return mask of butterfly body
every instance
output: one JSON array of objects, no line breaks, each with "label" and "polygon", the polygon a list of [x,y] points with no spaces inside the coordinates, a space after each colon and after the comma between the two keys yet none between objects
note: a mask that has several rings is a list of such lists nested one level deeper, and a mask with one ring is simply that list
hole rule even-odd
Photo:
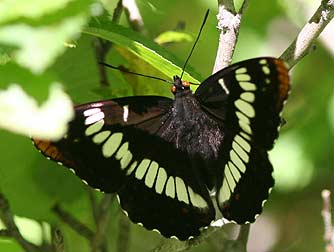
[{"label": "butterfly body", "polygon": [[[275,184],[271,174],[273,169],[266,152],[271,149],[277,136],[281,120],[280,114],[289,91],[289,82],[288,71],[283,62],[274,58],[257,58],[234,64],[209,77],[192,93],[188,84],[175,75],[172,90],[175,96],[173,100],[168,98],[157,96],[135,96],[84,104],[75,107],[75,118],[70,122],[67,136],[57,142],[53,142],[34,139],[35,145],[44,155],[73,169],[77,175],[91,186],[108,193],[116,192],[119,196],[121,206],[133,222],[142,224],[149,230],[155,229],[168,238],[174,236],[182,240],[199,235],[200,229],[209,225],[217,216],[214,207],[215,203],[224,217],[238,223],[253,222],[262,209],[263,202],[268,198],[270,188]],[[214,198],[209,195],[215,191]]]}]

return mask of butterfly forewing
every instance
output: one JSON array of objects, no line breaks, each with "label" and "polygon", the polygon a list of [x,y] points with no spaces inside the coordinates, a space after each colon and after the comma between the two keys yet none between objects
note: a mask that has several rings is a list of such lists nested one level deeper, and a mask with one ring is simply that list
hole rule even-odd
[{"label": "butterfly forewing", "polygon": [[271,58],[256,58],[231,65],[205,80],[197,90],[195,94],[203,109],[207,111],[211,116],[222,122],[222,126],[225,137],[221,147],[221,157],[223,165],[219,170],[222,174],[223,180],[218,181],[216,198],[219,206],[225,218],[241,223],[255,221],[255,216],[261,212],[263,201],[268,198],[269,191],[274,183],[272,176],[272,166],[268,159],[267,151],[271,149],[276,138],[281,121],[280,114],[289,91],[289,82],[288,71],[282,60]]},{"label": "butterfly forewing", "polygon": [[162,127],[168,124],[168,113],[172,104],[172,100],[162,97],[146,96],[148,97],[131,97],[91,103],[75,107],[76,114],[74,119],[69,125],[69,131],[63,139],[57,142],[42,141],[34,139],[35,144],[44,155],[73,169],[77,175],[91,186],[106,192],[118,192],[122,208],[126,211],[130,219],[136,223],[142,223],[148,230],[156,229],[167,237],[175,236],[183,240],[199,234],[199,228],[209,225],[214,217],[214,212],[211,200],[204,183],[199,181],[195,171],[191,172],[192,168],[192,162],[187,153],[180,151],[171,143],[165,140],[158,135]]}]

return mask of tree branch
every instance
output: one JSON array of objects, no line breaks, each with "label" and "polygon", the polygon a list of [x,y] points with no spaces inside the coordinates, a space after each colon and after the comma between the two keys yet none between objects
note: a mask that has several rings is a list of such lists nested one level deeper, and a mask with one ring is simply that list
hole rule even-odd
[{"label": "tree branch", "polygon": [[327,25],[334,17],[334,0],[322,0],[320,5],[310,20],[306,23],[290,46],[284,51],[280,58],[287,62],[289,69],[290,69],[305,56],[309,53],[311,48],[315,41],[323,30]]},{"label": "tree branch", "polygon": [[10,210],[9,204],[7,199],[5,198],[3,194],[0,193],[0,218],[6,228],[5,230],[1,230],[1,235],[14,238],[19,244],[26,252],[33,252],[40,251],[40,247],[32,243],[31,243],[24,239],[14,221],[14,217]]},{"label": "tree branch", "polygon": [[324,239],[326,246],[326,252],[334,252],[334,232],[332,223],[331,208],[330,191],[328,190],[324,190],[322,191],[323,205],[323,209],[321,213],[323,218],[324,226]]}]

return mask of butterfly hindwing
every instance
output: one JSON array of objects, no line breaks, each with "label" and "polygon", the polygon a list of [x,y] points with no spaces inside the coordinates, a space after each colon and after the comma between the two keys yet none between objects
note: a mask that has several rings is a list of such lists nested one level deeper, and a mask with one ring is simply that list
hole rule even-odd
[{"label": "butterfly hindwing", "polygon": [[192,161],[187,154],[176,148],[174,144],[161,138],[158,134],[162,126],[168,124],[168,113],[172,103],[170,99],[162,97],[149,96],[145,97],[131,97],[91,103],[75,107],[75,118],[69,125],[68,134],[58,142],[43,141],[34,139],[35,144],[44,155],[73,169],[77,175],[91,186],[108,193],[115,192],[119,195],[121,206],[127,213],[130,219],[136,223],[142,223],[148,230],[156,229],[167,237],[174,236],[184,240],[191,236],[198,236],[200,228],[208,225],[214,217],[214,211],[210,197],[204,183],[200,181],[196,170],[192,170]]},{"label": "butterfly hindwing", "polygon": [[262,211],[262,204],[268,197],[269,191],[274,183],[272,176],[272,166],[268,158],[267,151],[271,149],[276,138],[281,121],[280,114],[289,91],[289,82],[288,71],[282,60],[271,58],[257,58],[234,64],[209,77],[196,91],[195,95],[204,110],[221,122],[225,138],[221,147],[221,158],[223,162],[223,167],[218,168],[217,172],[223,172],[223,181],[218,181],[216,199],[224,217],[238,223],[253,222],[256,215]]}]

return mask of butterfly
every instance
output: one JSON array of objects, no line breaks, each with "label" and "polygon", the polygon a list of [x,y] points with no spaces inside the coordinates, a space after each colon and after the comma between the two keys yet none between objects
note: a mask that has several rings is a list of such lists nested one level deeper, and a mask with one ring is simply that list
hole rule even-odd
[{"label": "butterfly", "polygon": [[269,57],[261,57],[247,60],[231,65],[212,75],[202,82],[194,93],[190,90],[190,84],[175,75],[172,88],[174,99],[158,96],[133,96],[100,101],[75,106],[75,117],[69,124],[68,132],[61,140],[54,142],[45,140],[33,139],[35,145],[45,156],[74,170],[76,175],[93,187],[107,193],[117,193],[121,207],[134,223],[140,223],[149,230],[156,230],[166,237],[176,237],[182,241],[199,235],[201,230],[217,218],[219,211],[224,218],[240,224],[255,221],[256,216],[262,212],[263,203],[268,197],[274,182],[272,175],[273,168],[268,158],[268,150],[272,149],[282,120],[280,115],[290,89],[288,70],[282,60]]}]

